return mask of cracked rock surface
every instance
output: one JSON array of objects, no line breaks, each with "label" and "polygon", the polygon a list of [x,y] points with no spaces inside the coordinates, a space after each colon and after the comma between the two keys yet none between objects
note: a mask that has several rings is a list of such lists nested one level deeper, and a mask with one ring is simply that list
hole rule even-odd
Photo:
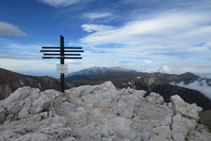
[{"label": "cracked rock surface", "polygon": [[144,99],[145,91],[140,90],[126,89],[116,90],[115,86],[109,81],[100,85],[92,86],[82,86],[66,90],[65,93],[61,93],[55,90],[47,90],[41,93],[38,89],[27,87],[23,87],[18,89],[7,98],[1,101],[0,102],[0,141],[77,141],[183,141],[187,140],[192,141],[211,141],[211,135],[203,125],[197,123],[198,118],[198,114],[202,109],[195,104],[190,104],[186,103],[177,95],[171,97],[171,103],[165,103],[159,94],[152,93]]}]

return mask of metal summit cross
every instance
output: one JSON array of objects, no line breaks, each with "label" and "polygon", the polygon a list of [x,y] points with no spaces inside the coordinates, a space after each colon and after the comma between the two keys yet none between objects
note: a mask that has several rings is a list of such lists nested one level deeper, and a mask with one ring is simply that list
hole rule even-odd
[{"label": "metal summit cross", "polygon": [[[75,56],[81,56],[81,54],[69,54],[65,52],[75,52],[73,53],[80,52],[84,52],[83,50],[79,50],[83,48],[81,47],[64,47],[64,38],[61,34],[60,36],[60,47],[42,47],[42,49],[49,49],[47,50],[40,50],[40,52],[44,52],[44,56],[43,55],[42,59],[60,59],[60,64],[57,64],[56,67],[57,73],[60,73],[60,91],[63,92],[64,92],[64,86],[65,88],[64,81],[64,74],[68,72],[68,67],[66,63],[65,65],[65,59],[82,59],[82,57],[72,57]],[[59,52],[57,53],[45,53],[46,52]],[[66,49],[70,49],[71,50],[66,50]],[[56,50],[51,50],[54,49]]]}]

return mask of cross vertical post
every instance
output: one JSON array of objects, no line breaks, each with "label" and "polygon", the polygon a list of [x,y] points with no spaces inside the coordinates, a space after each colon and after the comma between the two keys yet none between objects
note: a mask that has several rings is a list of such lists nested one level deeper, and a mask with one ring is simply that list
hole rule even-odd
[{"label": "cross vertical post", "polygon": [[[64,38],[61,34],[60,37],[60,64],[64,64]],[[64,93],[64,86],[65,88],[64,83],[64,73],[61,73],[60,76],[60,86],[61,84],[60,88],[61,90],[60,91]]]}]

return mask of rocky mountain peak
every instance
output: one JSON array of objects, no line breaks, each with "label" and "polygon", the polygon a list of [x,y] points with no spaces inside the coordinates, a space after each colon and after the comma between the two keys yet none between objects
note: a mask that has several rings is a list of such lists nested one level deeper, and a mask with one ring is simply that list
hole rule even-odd
[{"label": "rocky mountain peak", "polygon": [[109,69],[119,71],[136,71],[134,70],[125,68],[118,66],[112,66],[114,67],[110,67]]},{"label": "rocky mountain peak", "polygon": [[86,69],[94,70],[101,69],[105,69],[106,67],[93,66],[93,67],[88,68]]},{"label": "rocky mountain peak", "polygon": [[100,74],[112,72],[136,72],[135,70],[124,68],[118,66],[108,67],[110,68],[104,67],[95,66],[93,67],[92,67],[78,71],[79,72],[74,72],[67,75],[67,77],[69,77],[79,75],[89,75]]},{"label": "rocky mountain peak", "polygon": [[193,78],[191,79],[195,78],[195,79],[199,78],[199,76],[194,74],[190,72],[187,72],[180,75],[181,76],[184,78]]},{"label": "rocky mountain peak", "polygon": [[162,96],[153,92],[149,96],[145,97],[144,96],[146,92],[142,90],[126,89],[117,90],[112,82],[108,81],[100,85],[89,86],[89,85],[72,88],[65,91],[65,94],[52,89],[41,92],[39,89],[28,87],[23,87],[18,89],[7,98],[0,101],[0,140],[14,140],[18,141],[27,140],[48,140],[55,141],[59,140],[70,141],[94,141],[100,140],[105,141],[112,140],[135,141],[179,141],[190,140],[194,141],[211,139],[211,135],[204,126],[197,123],[198,118],[198,114],[202,109],[195,104],[189,104],[185,102],[177,95],[171,97],[171,103],[165,103]]}]

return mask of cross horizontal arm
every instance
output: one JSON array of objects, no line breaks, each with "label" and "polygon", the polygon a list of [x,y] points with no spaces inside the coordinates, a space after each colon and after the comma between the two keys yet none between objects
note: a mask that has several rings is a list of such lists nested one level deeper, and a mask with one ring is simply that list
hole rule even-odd
[{"label": "cross horizontal arm", "polygon": [[69,55],[72,56],[70,55],[75,56],[81,56],[81,54],[63,54],[65,55]]},{"label": "cross horizontal arm", "polygon": [[41,47],[44,49],[60,49],[60,47]]},{"label": "cross horizontal arm", "polygon": [[60,52],[60,50],[40,50],[40,52]]},{"label": "cross horizontal arm", "polygon": [[[40,52],[60,52],[60,50],[40,50]],[[85,52],[82,50],[64,50],[64,52]]]},{"label": "cross horizontal arm", "polygon": [[82,47],[64,47],[64,49],[82,49]]},{"label": "cross horizontal arm", "polygon": [[85,52],[82,50],[64,50],[64,52]]},{"label": "cross horizontal arm", "polygon": [[59,54],[55,54],[51,53],[53,54],[45,53],[42,55],[50,55],[48,56],[55,55],[61,55]]},{"label": "cross horizontal arm", "polygon": [[82,59],[82,57],[64,57],[64,59]]},{"label": "cross horizontal arm", "polygon": [[[64,55],[77,56],[81,56],[81,54],[64,54]],[[52,54],[46,53],[43,54],[46,55],[50,55],[48,56],[55,55],[59,55],[61,54],[56,54],[50,53]]]},{"label": "cross horizontal arm", "polygon": [[42,57],[42,59],[62,59],[60,58],[69,59],[82,59],[82,57]]},{"label": "cross horizontal arm", "polygon": [[[82,47],[64,47],[64,49],[82,49]],[[44,49],[60,49],[60,47],[41,47]]]}]

